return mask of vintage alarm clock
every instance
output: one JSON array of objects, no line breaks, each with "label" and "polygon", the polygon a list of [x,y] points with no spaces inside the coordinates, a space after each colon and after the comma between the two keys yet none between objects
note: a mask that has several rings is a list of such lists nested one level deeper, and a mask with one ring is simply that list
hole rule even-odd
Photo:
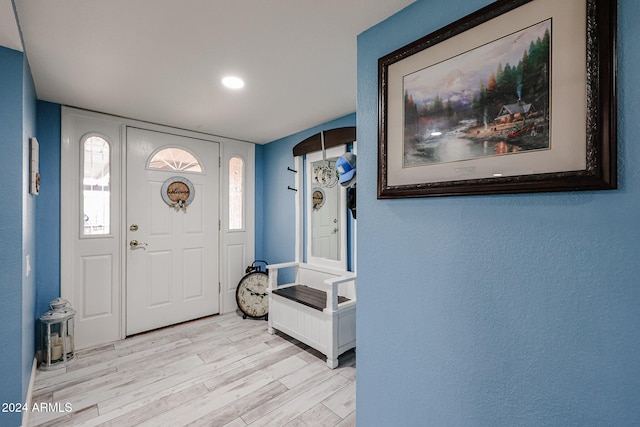
[{"label": "vintage alarm clock", "polygon": [[267,290],[268,286],[268,274],[261,269],[256,263],[263,263],[267,265],[267,261],[256,260],[249,266],[245,270],[246,275],[239,281],[236,291],[236,300],[238,307],[243,314],[244,320],[248,317],[255,318],[259,318],[263,317],[268,321],[268,311],[269,307]]}]

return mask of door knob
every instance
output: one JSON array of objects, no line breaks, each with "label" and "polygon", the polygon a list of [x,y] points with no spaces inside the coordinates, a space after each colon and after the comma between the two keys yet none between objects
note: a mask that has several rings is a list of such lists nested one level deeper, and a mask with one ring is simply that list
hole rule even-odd
[{"label": "door knob", "polygon": [[148,246],[148,244],[143,242],[140,242],[136,240],[131,240],[129,243],[130,247],[133,249],[140,247],[144,247]]}]

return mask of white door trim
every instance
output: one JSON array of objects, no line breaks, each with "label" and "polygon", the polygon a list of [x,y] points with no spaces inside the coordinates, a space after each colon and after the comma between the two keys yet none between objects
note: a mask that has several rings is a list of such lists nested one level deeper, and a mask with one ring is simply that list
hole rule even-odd
[{"label": "white door trim", "polygon": [[[126,127],[128,126],[220,143],[221,160],[230,154],[239,153],[246,162],[246,189],[245,206],[246,210],[244,240],[245,249],[242,255],[244,259],[233,262],[223,262],[223,251],[228,241],[224,227],[221,227],[219,238],[219,271],[221,286],[235,286],[234,279],[239,273],[227,271],[229,265],[248,265],[254,260],[255,242],[255,145],[248,142],[175,128],[63,106],[62,109],[61,147],[61,296],[69,300],[74,307],[73,293],[76,279],[70,272],[75,266],[71,255],[74,251],[73,237],[66,232],[76,219],[75,212],[70,214],[69,207],[62,203],[64,191],[68,191],[70,179],[74,179],[78,184],[74,189],[79,188],[78,166],[78,157],[69,156],[68,149],[79,141],[73,141],[73,120],[103,120],[119,127],[120,192],[117,202],[121,205],[113,219],[118,221],[119,230],[114,231],[114,238],[120,242],[117,256],[119,284],[118,295],[120,316],[119,331],[114,338],[123,340],[126,336],[126,291],[126,253],[124,249],[126,233],[122,233],[126,218]],[[221,186],[219,193],[220,199],[218,217],[223,218],[222,212],[227,208],[227,191],[225,187],[228,178],[228,162],[221,161],[219,182]],[[225,305],[221,297],[220,313],[234,311],[236,307],[228,301]],[[99,344],[76,342],[76,349],[90,347]],[[75,169],[70,167],[76,161]]]},{"label": "white door trim", "polygon": [[[119,124],[108,117],[82,111],[71,111],[63,107],[61,129],[61,180],[60,199],[61,205],[60,280],[61,296],[69,301],[76,310],[75,325],[75,345],[77,349],[96,345],[103,341],[112,341],[119,338],[122,318],[119,303],[122,291],[119,281],[121,264],[120,228],[120,213],[121,209],[119,193],[111,196],[110,225],[110,235],[85,237],[81,236],[81,220],[82,216],[81,196],[84,185],[81,178],[82,152],[81,143],[87,135],[95,135],[105,137],[110,145],[110,192],[119,191],[121,184],[121,136]],[[94,300],[89,301],[87,294],[101,294]]]},{"label": "white door trim", "polygon": [[338,259],[334,260],[313,255],[312,246],[312,227],[311,220],[313,209],[312,204],[309,203],[312,192],[312,171],[311,167],[312,163],[328,158],[336,158],[342,155],[346,149],[346,145],[340,145],[327,149],[324,153],[320,151],[309,153],[305,156],[305,192],[306,204],[301,195],[298,195],[299,199],[299,207],[304,214],[305,221],[304,232],[300,237],[305,236],[304,239],[306,243],[306,263],[342,270],[347,270],[347,231],[346,188],[338,184],[334,187],[338,192],[337,213],[339,220],[337,233],[339,244]]},{"label": "white door trim", "polygon": [[[221,147],[221,189],[220,193],[221,197],[220,252],[220,285],[221,289],[220,308],[220,314],[236,311],[235,291],[238,283],[245,273],[245,268],[254,261],[255,243],[255,146],[251,144],[230,142]],[[229,230],[229,212],[228,208],[229,196],[229,161],[236,156],[244,161],[244,210],[243,227],[239,230]]]}]

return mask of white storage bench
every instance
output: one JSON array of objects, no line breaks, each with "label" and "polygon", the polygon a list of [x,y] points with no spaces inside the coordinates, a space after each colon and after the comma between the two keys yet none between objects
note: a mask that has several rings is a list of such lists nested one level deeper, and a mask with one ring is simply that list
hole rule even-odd
[{"label": "white storage bench", "polygon": [[[271,335],[278,330],[306,344],[327,356],[327,365],[332,369],[338,367],[338,356],[356,345],[356,291],[355,286],[356,278],[355,273],[295,262],[267,265],[269,277],[269,302],[268,331]],[[295,279],[293,283],[278,285],[278,271],[287,268],[295,269]]]}]

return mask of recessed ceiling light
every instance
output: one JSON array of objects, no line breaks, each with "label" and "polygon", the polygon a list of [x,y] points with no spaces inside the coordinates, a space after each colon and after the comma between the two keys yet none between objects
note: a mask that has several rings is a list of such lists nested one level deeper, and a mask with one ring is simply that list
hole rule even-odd
[{"label": "recessed ceiling light", "polygon": [[244,81],[238,77],[232,76],[227,76],[222,79],[222,83],[227,87],[233,89],[239,89],[243,87],[244,87]]}]

